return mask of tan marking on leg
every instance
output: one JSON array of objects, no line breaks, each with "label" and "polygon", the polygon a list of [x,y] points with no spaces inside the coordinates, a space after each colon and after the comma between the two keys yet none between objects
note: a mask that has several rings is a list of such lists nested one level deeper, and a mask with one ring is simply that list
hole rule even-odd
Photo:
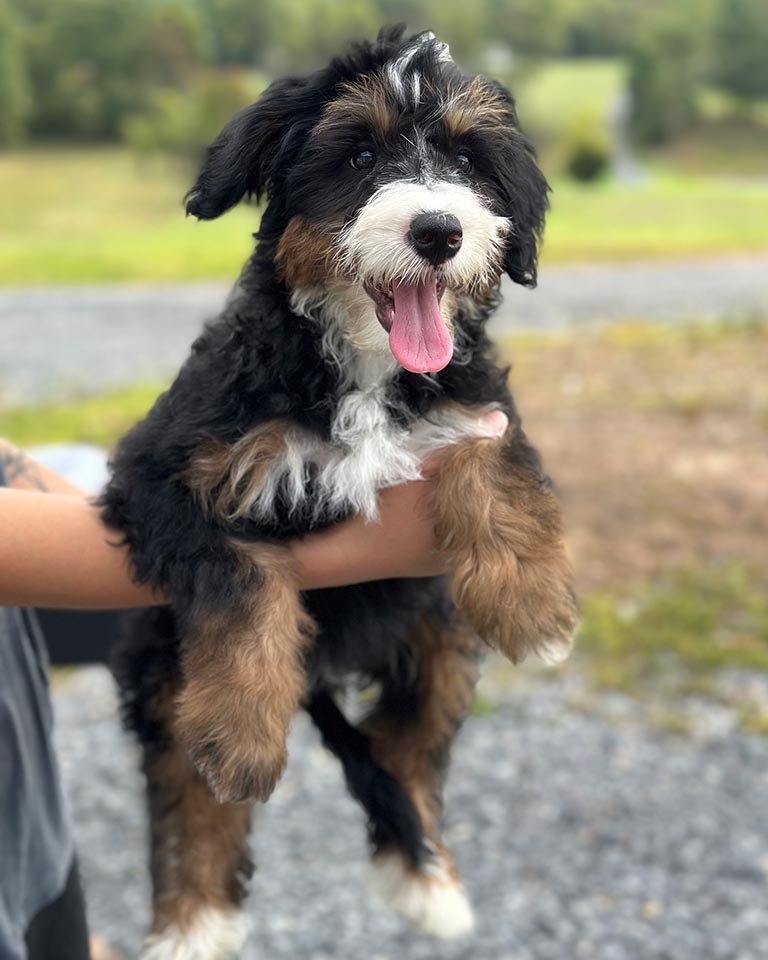
[{"label": "tan marking on leg", "polygon": [[193,458],[185,474],[185,481],[208,517],[215,516],[224,521],[230,521],[244,517],[249,514],[263,487],[269,467],[286,450],[289,427],[281,421],[270,421],[256,427],[231,444],[218,440],[209,440]]},{"label": "tan marking on leg", "polygon": [[173,735],[176,683],[170,680],[153,698],[147,708],[161,731],[160,742],[146,750],[144,766],[148,790],[152,847],[151,863],[154,892],[154,931],[157,935],[170,928],[182,935],[194,929],[203,915],[216,911],[242,925],[237,911],[244,893],[244,885],[252,871],[247,844],[252,805],[218,804],[193,767],[186,753]]},{"label": "tan marking on leg", "polygon": [[183,931],[191,927],[202,907],[213,907],[230,911],[238,905],[240,874],[247,856],[246,840],[250,824],[252,804],[219,803],[196,772],[182,748],[177,746],[157,760],[152,776],[164,792],[179,797],[176,806],[168,813],[159,827],[164,833],[161,843],[166,883],[159,892],[155,907],[158,929],[173,923]]},{"label": "tan marking on leg", "polygon": [[325,280],[334,273],[334,260],[337,252],[335,244],[335,233],[326,226],[314,223],[301,216],[294,216],[289,222],[279,240],[275,258],[278,278],[284,282],[289,289],[310,286]]},{"label": "tan marking on leg", "polygon": [[512,429],[503,440],[474,440],[461,444],[447,454],[430,492],[438,547],[452,575],[454,601],[482,637],[516,663],[531,652],[551,661],[562,659],[570,649],[577,622],[570,567],[564,551],[560,505],[535,470],[520,463],[515,451]]},{"label": "tan marking on leg", "polygon": [[258,543],[233,542],[233,548],[239,555],[245,579],[257,572],[259,579],[243,603],[233,590],[232,608],[200,616],[185,641],[183,664],[186,682],[178,699],[177,731],[199,771],[203,773],[217,798],[222,802],[255,798],[265,800],[271,793],[285,768],[287,730],[305,689],[303,654],[315,630],[315,623],[303,609],[289,551],[283,547]]}]

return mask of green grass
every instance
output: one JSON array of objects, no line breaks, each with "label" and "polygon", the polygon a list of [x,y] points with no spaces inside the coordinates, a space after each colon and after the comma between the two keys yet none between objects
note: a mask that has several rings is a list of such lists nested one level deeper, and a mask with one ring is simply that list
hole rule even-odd
[{"label": "green grass", "polygon": [[0,437],[4,437],[23,448],[39,444],[61,442],[86,442],[108,447],[149,410],[158,394],[165,388],[165,384],[144,384],[99,395],[41,407],[0,410]]},{"label": "green grass", "polygon": [[[258,226],[258,211],[245,206],[212,223],[200,223],[184,216],[181,199],[195,172],[191,168],[158,159],[140,159],[121,147],[41,148],[4,152],[0,157],[0,285],[142,281],[175,281],[235,277],[252,246],[251,234]],[[768,181],[758,176],[745,181],[721,176],[724,170],[751,175],[764,170],[766,127],[733,120],[733,105],[718,91],[702,90],[703,123],[657,156],[661,163],[646,180],[633,186],[606,181],[590,187],[553,177],[554,191],[543,256],[549,262],[692,256],[768,250]],[[558,170],[557,155],[575,122],[605,127],[612,104],[625,83],[625,66],[616,58],[544,61],[516,82],[522,123],[541,145],[545,170]]]},{"label": "green grass", "polygon": [[686,176],[658,171],[639,184],[629,185],[606,180],[589,188],[565,181],[555,183],[550,216],[545,237],[544,259],[548,262],[661,258],[768,250],[768,182]]},{"label": "green grass", "polygon": [[[258,211],[244,206],[211,223],[200,223],[184,216],[180,200],[191,173],[157,160],[139,162],[126,150],[115,148],[65,149],[6,152],[0,158],[0,285],[134,281],[177,281],[235,277],[252,246],[251,234],[258,225]],[[667,175],[661,173],[634,187],[607,182],[588,188],[566,181],[556,182],[544,251],[545,261],[614,260],[768,250],[768,184]]]},{"label": "green grass", "polygon": [[69,283],[132,280],[179,280],[235,276],[251,247],[251,233],[258,227],[258,213],[246,206],[213,223],[200,223],[184,215],[181,199],[191,180],[191,172],[159,160],[138,160],[124,148],[58,149],[9,152],[0,156],[0,284]]},{"label": "green grass", "polygon": [[578,657],[584,662],[597,685],[632,692],[674,693],[709,690],[710,678],[723,667],[768,670],[768,597],[765,574],[732,561],[728,564],[683,571],[659,583],[641,585],[630,591],[605,593],[588,597],[582,601],[583,623],[578,644]]}]

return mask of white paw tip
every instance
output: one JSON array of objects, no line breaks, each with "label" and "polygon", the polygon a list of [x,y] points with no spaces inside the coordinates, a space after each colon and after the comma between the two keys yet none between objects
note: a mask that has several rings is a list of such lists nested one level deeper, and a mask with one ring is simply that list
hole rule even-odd
[{"label": "white paw tip", "polygon": [[444,864],[438,862],[432,865],[423,873],[416,873],[408,870],[402,858],[397,854],[386,854],[374,858],[371,868],[371,889],[379,898],[423,932],[439,938],[450,939],[466,936],[475,927],[472,909],[462,886],[445,868]]},{"label": "white paw tip", "polygon": [[206,907],[198,915],[193,923],[184,931],[173,924],[147,937],[142,946],[138,960],[232,960],[238,953],[246,941],[250,927],[249,919],[240,911]]},{"label": "white paw tip", "polygon": [[573,638],[556,638],[550,640],[544,641],[539,644],[536,651],[539,658],[547,665],[554,666],[564,662],[569,656],[573,648]]}]

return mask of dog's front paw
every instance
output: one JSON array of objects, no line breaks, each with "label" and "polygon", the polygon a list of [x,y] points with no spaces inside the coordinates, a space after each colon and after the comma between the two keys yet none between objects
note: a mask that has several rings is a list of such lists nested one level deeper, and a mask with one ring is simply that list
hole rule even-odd
[{"label": "dog's front paw", "polygon": [[248,751],[227,749],[222,743],[212,740],[195,740],[185,743],[188,754],[199,774],[204,778],[217,801],[221,803],[237,803],[251,801],[266,801],[273,792],[283,773],[287,762],[287,752],[285,748],[269,756],[257,755],[253,747]]},{"label": "dog's front paw", "polygon": [[578,625],[578,612],[567,562],[561,551],[545,559],[519,558],[511,549],[490,553],[476,552],[454,573],[453,589],[457,606],[485,641],[516,663],[532,653],[549,663],[562,662],[570,652]]},{"label": "dog's front paw", "polygon": [[215,712],[200,712],[201,693],[192,683],[179,697],[176,728],[178,737],[199,774],[205,779],[217,801],[226,802],[266,801],[274,790],[284,771],[287,762],[286,731],[274,731],[271,735],[259,725],[259,717],[251,713],[248,724],[226,723],[227,706],[219,696]]}]

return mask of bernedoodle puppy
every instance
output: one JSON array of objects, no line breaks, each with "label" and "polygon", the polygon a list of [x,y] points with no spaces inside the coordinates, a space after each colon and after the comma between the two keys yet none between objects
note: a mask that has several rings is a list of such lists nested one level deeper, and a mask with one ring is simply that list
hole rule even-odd
[{"label": "bernedoodle puppy", "polygon": [[[530,652],[555,661],[569,651],[576,617],[558,507],[512,402],[505,369],[498,367],[483,326],[499,300],[500,277],[533,287],[548,190],[507,90],[490,78],[463,76],[444,45],[427,32],[408,38],[394,27],[307,77],[280,79],[230,121],[212,145],[186,203],[189,214],[215,219],[247,196],[266,199],[256,246],[221,315],[206,327],[172,386],[118,446],[102,505],[106,522],[123,532],[137,581],[164,590],[171,604],[139,617],[116,662],[126,720],[142,741],[151,820],[154,926],[141,955],[148,960],[212,960],[236,954],[248,929],[240,905],[251,868],[247,847],[251,803],[269,797],[286,765],[286,732],[296,709],[305,708],[341,762],[351,791],[367,812],[375,873],[392,905],[423,929],[443,937],[467,932],[473,918],[454,865],[440,837],[441,788],[452,740],[472,698],[479,639],[516,662]],[[301,594],[285,541],[359,514],[375,523],[379,490],[420,476],[420,465],[432,451],[450,448],[427,493],[447,577],[389,580]],[[354,726],[334,700],[346,682],[362,678],[376,687],[378,698],[363,723]],[[481,416],[497,408],[510,418],[503,439],[482,435]]]}]

